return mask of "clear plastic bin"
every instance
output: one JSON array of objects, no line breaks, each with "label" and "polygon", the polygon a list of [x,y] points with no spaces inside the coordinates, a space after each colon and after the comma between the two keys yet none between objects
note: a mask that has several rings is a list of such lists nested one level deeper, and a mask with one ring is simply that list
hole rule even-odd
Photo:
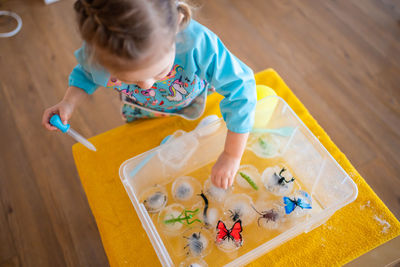
[{"label": "clear plastic bin", "polygon": [[[296,236],[304,232],[306,233],[326,222],[336,211],[355,200],[358,192],[356,184],[352,180],[287,104],[284,100],[279,97],[272,96],[259,101],[256,114],[257,128],[272,129],[279,129],[286,126],[286,137],[278,134],[266,134],[271,139],[266,141],[273,145],[265,154],[256,147],[259,137],[265,134],[251,134],[241,163],[245,165],[247,160],[262,170],[275,158],[282,158],[301,182],[301,188],[311,194],[316,209],[304,219],[256,247],[247,249],[244,253],[239,253],[218,265],[235,266],[246,264]],[[174,262],[174,258],[160,235],[153,220],[140,200],[141,193],[154,185],[169,184],[179,177],[190,174],[203,167],[215,161],[223,150],[227,129],[224,120],[220,119],[207,126],[187,133],[179,131],[168,142],[124,162],[120,168],[120,177],[144,228],[163,266],[178,266],[180,262]],[[209,262],[209,266],[215,265]]]}]

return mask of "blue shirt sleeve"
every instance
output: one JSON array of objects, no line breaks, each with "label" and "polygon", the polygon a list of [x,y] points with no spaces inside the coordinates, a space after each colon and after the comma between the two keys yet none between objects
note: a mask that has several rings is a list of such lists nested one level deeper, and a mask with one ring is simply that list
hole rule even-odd
[{"label": "blue shirt sleeve", "polygon": [[225,97],[220,104],[220,110],[229,130],[238,133],[246,133],[251,130],[254,122],[254,116],[257,99],[255,80],[253,71],[230,52],[216,35],[205,27],[192,20],[186,31],[188,39],[195,39],[192,53],[193,59],[192,68],[196,69],[196,74],[200,77],[207,80],[211,85],[215,87],[216,91]]},{"label": "blue shirt sleeve", "polygon": [[74,86],[80,88],[89,94],[93,94],[95,91],[99,86],[93,82],[92,75],[88,72],[79,64],[73,69],[69,77],[69,86]]},{"label": "blue shirt sleeve", "polygon": [[107,81],[110,75],[104,70],[100,68],[101,67],[96,68],[90,65],[89,65],[86,54],[85,49],[85,43],[83,46],[75,52],[75,56],[79,64],[74,68],[69,77],[69,86],[74,86],[83,89],[87,94],[92,94],[96,91],[99,86],[106,86]]}]

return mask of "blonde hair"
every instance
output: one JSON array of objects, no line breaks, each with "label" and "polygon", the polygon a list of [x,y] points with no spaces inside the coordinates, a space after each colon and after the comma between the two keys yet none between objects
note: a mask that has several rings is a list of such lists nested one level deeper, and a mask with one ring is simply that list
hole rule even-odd
[{"label": "blonde hair", "polygon": [[[190,22],[192,15],[191,5],[185,1],[167,0],[77,0],[74,5],[77,16],[78,24],[80,33],[94,59],[98,59],[98,54],[108,54],[105,61],[114,61],[109,64],[121,68],[128,62],[139,62],[152,54],[152,48],[156,47],[161,49],[170,47],[175,40],[176,34],[185,27]],[[181,16],[181,20],[179,23],[179,16]]]}]

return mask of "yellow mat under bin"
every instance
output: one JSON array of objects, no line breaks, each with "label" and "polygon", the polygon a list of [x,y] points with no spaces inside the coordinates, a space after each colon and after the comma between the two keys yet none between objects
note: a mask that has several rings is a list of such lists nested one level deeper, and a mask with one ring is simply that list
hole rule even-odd
[{"label": "yellow mat under bin", "polygon": [[[157,146],[164,137],[179,129],[189,131],[195,128],[200,119],[192,122],[176,117],[140,121],[124,125],[89,139],[99,151],[93,153],[78,143],[73,146],[73,153],[77,168],[92,211],[98,226],[104,248],[111,266],[152,266],[159,265],[159,261],[124,188],[120,181],[118,170],[122,162]],[[400,224],[394,216],[372,190],[351,164],[345,156],[336,146],[274,70],[268,69],[255,75],[257,84],[266,85],[274,89],[277,94],[285,100],[355,182],[360,190],[357,200],[337,212],[322,226],[308,233],[296,237],[256,260],[249,266],[340,266],[399,235],[400,231]],[[217,94],[213,94],[208,97],[206,111],[204,116],[214,114],[220,115],[218,103],[223,98]]]}]

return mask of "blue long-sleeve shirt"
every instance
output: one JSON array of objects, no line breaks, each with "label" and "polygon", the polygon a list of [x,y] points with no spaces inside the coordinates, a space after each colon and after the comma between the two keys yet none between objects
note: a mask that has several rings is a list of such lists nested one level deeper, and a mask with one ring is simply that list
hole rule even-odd
[{"label": "blue long-sleeve shirt", "polygon": [[74,53],[79,64],[74,68],[69,78],[69,85],[81,88],[90,95],[100,86],[111,87],[129,97],[134,103],[143,108],[160,112],[174,113],[178,114],[186,107],[190,106],[194,99],[205,92],[209,86],[213,86],[219,94],[225,96],[220,105],[221,112],[229,130],[238,133],[245,133],[250,131],[254,122],[254,113],[256,102],[256,91],[253,71],[233,55],[224,45],[216,35],[204,26],[193,20],[188,26],[178,34],[176,44],[176,53],[173,69],[165,78],[155,83],[151,89],[143,90],[135,84],[125,84],[111,77],[107,71],[99,66],[90,65],[87,59],[84,45]]}]

